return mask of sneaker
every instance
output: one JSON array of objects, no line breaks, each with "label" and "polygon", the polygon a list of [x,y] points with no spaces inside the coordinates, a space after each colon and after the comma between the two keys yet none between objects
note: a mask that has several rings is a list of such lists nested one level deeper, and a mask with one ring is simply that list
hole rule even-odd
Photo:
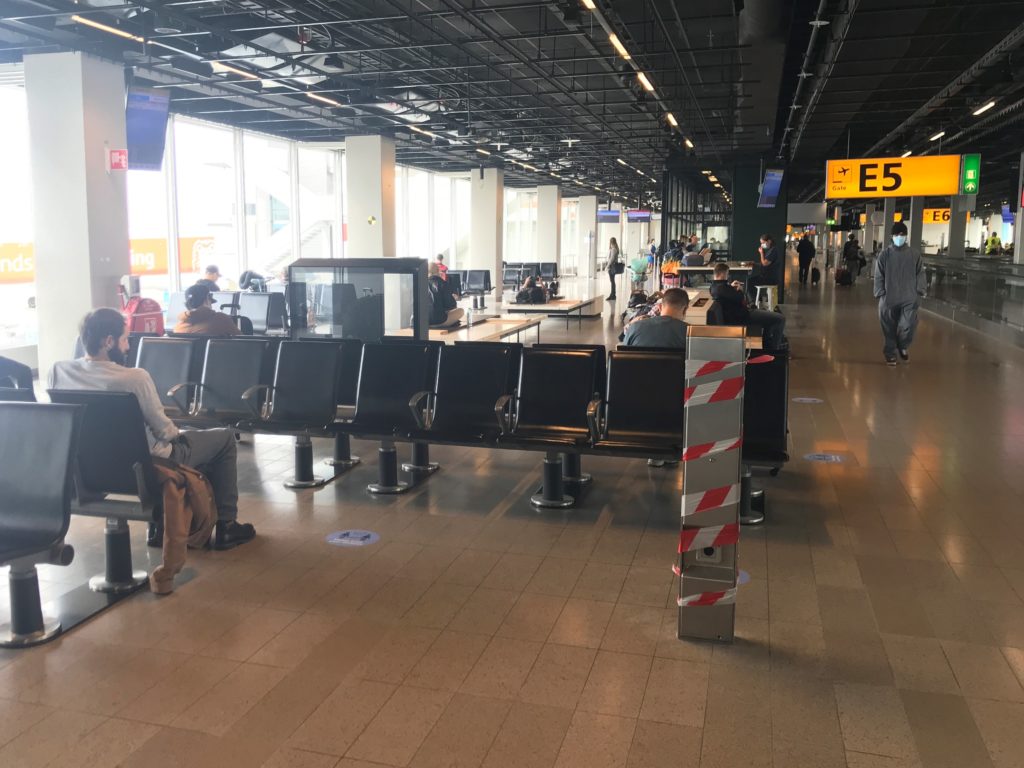
[{"label": "sneaker", "polygon": [[885,358],[887,366],[894,367],[897,365],[897,359],[895,356],[891,356],[887,355]]},{"label": "sneaker", "polygon": [[255,530],[253,525],[248,523],[239,523],[235,521],[217,521],[214,541],[214,550],[228,550],[252,540],[255,536]]},{"label": "sneaker", "polygon": [[898,350],[899,356],[904,362],[909,362],[909,354],[908,350],[904,349]]},{"label": "sneaker", "polygon": [[148,527],[147,536],[147,546],[157,548],[162,548],[163,538],[163,526],[162,522],[150,522]]}]

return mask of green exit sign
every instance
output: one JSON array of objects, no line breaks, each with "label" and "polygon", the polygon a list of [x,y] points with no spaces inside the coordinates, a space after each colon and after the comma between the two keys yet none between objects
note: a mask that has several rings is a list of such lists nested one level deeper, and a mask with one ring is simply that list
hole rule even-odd
[{"label": "green exit sign", "polygon": [[974,195],[978,193],[980,186],[980,154],[967,154],[962,156],[960,188],[960,193],[967,195]]},{"label": "green exit sign", "polygon": [[829,226],[833,226],[836,224],[836,220],[831,218],[830,218],[826,220],[826,224]]}]

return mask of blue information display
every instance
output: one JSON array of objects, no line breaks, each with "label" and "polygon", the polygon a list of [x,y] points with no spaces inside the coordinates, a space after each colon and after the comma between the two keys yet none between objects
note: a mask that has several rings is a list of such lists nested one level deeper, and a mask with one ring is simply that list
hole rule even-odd
[{"label": "blue information display", "polygon": [[335,532],[327,536],[326,542],[334,546],[345,547],[361,547],[376,543],[380,540],[380,535],[371,531],[354,529]]},{"label": "blue information display", "polygon": [[160,170],[163,158],[169,106],[169,93],[161,90],[134,87],[128,90],[126,108],[126,132],[129,170]]},{"label": "blue information display", "polygon": [[784,174],[784,169],[766,169],[765,176],[757,206],[759,208],[775,208],[780,191]]}]

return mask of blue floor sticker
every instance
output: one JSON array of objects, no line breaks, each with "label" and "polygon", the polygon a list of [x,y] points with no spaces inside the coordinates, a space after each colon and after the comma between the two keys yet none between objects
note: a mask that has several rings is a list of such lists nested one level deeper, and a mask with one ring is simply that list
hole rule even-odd
[{"label": "blue floor sticker", "polygon": [[827,453],[813,453],[804,455],[804,459],[809,461],[827,463],[842,463],[844,458],[840,455]]},{"label": "blue floor sticker", "polygon": [[823,399],[812,397],[793,397],[791,401],[795,403],[806,404],[818,404],[823,403]]},{"label": "blue floor sticker", "polygon": [[326,543],[341,547],[361,547],[373,544],[380,540],[380,535],[371,531],[359,530],[345,530],[332,533],[326,537]]}]

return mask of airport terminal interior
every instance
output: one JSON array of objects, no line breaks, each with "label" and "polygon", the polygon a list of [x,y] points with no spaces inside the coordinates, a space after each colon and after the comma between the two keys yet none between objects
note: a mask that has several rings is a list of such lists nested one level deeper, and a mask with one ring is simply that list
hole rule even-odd
[{"label": "airport terminal interior", "polygon": [[0,3],[0,586],[0,768],[748,768],[1024,768],[1024,405],[1024,95],[1024,2],[981,0],[10,0]]}]

